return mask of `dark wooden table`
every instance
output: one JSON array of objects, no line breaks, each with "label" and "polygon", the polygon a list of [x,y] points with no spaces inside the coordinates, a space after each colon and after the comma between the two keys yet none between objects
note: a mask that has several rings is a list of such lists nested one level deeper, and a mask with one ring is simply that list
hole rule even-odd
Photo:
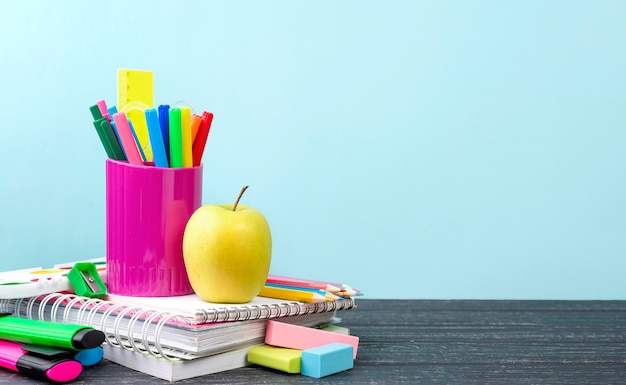
[{"label": "dark wooden table", "polygon": [[[626,384],[626,301],[436,301],[414,300],[362,300],[357,301],[358,308],[339,313],[343,320],[343,326],[351,328],[351,333],[360,337],[359,353],[352,370],[319,379],[279,372],[254,366],[177,382],[178,384],[467,384]],[[168,382],[104,361],[95,367],[87,369],[73,384],[148,384]],[[45,384],[2,369],[0,373],[0,381],[21,384]]]}]

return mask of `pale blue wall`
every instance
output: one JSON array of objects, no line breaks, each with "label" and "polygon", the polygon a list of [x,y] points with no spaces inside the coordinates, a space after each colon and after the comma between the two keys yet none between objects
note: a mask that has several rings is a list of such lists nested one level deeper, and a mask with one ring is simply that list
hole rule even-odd
[{"label": "pale blue wall", "polygon": [[274,235],[273,273],[348,282],[365,291],[369,298],[567,298],[626,299],[626,69],[626,3],[617,1],[271,1],[209,1],[49,2],[0,0],[0,160],[2,175],[0,194],[0,271],[105,256],[104,153],[92,125],[88,107],[101,98],[115,103],[117,67],[153,70],[156,103],[191,102],[196,108],[214,111],[215,118],[205,157],[204,203],[232,202],[243,184],[252,185],[243,200],[266,214]]}]

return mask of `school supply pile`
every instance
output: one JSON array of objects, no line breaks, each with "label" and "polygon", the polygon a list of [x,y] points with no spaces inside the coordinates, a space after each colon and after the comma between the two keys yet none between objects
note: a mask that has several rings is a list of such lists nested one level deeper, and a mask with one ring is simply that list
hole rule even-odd
[{"label": "school supply pile", "polygon": [[[14,317],[51,322],[55,324],[69,323],[88,326],[103,332],[105,342],[102,346],[105,358],[138,371],[171,381],[179,380],[242,367],[250,364],[247,359],[249,350],[265,343],[268,321],[279,319],[285,323],[308,328],[325,328],[336,327],[338,311],[352,309],[355,305],[356,290],[342,285],[321,284],[317,282],[283,277],[270,276],[265,286],[278,285],[278,281],[292,285],[282,285],[283,292],[276,298],[258,296],[247,304],[216,304],[203,301],[196,294],[168,297],[138,297],[107,294],[102,298],[79,296],[71,292],[58,292],[26,298],[7,298],[0,300],[0,311],[12,313]],[[44,281],[49,276],[59,280],[63,279],[62,269],[41,269],[23,273],[27,277],[38,276]],[[100,276],[106,278],[106,264],[97,261]],[[24,284],[24,289],[31,287],[30,292],[42,286],[33,281]],[[315,286],[331,288],[336,294],[315,288]],[[56,265],[67,269],[71,264]],[[323,296],[323,302],[318,299],[325,292],[329,297]]]},{"label": "school supply pile", "polygon": [[[242,367],[252,363],[273,367],[287,351],[292,358],[286,372],[321,377],[351,368],[356,355],[358,339],[336,324],[340,321],[337,312],[355,308],[355,297],[361,293],[347,285],[268,275],[269,261],[239,275],[237,280],[215,286],[229,295],[256,276],[255,286],[242,300],[236,296],[208,297],[216,301],[247,301],[262,284],[257,296],[245,303],[210,303],[194,293],[183,256],[183,234],[191,216],[202,204],[203,155],[214,114],[207,111],[197,114],[187,105],[160,105],[154,108],[152,71],[120,69],[118,73],[118,105],[109,107],[103,99],[90,107],[93,123],[106,153],[106,259],[61,264],[52,269],[31,269],[0,274],[0,314],[11,314],[6,319],[51,325],[59,329],[73,325],[80,328],[78,341],[99,332],[100,340],[92,338],[106,359],[158,378],[175,381]],[[81,374],[75,363],[62,363],[69,375],[61,378],[56,366],[38,372],[38,376],[60,382],[69,381]],[[0,353],[16,351],[28,357],[39,352],[8,344],[0,345]],[[260,256],[255,250],[244,248],[243,262]],[[200,283],[212,272],[217,277],[224,276],[213,269],[201,272]],[[234,238],[242,245],[252,244],[237,232]],[[84,350],[89,347],[84,344],[77,347],[70,344],[64,348]],[[233,248],[221,256],[232,257],[235,253]],[[0,316],[0,339],[3,320]]]}]

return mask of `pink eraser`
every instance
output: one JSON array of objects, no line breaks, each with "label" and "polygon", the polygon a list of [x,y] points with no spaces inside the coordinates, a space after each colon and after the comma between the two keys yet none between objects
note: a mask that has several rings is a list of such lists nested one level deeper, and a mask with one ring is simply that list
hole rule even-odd
[{"label": "pink eraser", "polygon": [[304,350],[332,343],[343,343],[353,345],[353,357],[356,358],[359,338],[354,336],[331,332],[318,329],[295,325],[269,319],[265,337],[265,343],[270,345],[295,349]]}]

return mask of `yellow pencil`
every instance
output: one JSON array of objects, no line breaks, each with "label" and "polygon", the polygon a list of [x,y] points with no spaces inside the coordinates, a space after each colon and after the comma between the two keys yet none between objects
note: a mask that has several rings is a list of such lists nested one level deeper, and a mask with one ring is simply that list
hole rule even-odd
[{"label": "yellow pencil", "polygon": [[328,299],[324,296],[315,292],[294,290],[274,287],[264,286],[259,294],[259,296],[281,299],[296,301],[300,302],[315,303],[330,301],[333,300]]},{"label": "yellow pencil", "polygon": [[333,301],[337,300],[341,297],[340,296],[335,294],[328,291],[321,291],[320,294],[323,293],[325,293],[325,296],[328,300]]}]

